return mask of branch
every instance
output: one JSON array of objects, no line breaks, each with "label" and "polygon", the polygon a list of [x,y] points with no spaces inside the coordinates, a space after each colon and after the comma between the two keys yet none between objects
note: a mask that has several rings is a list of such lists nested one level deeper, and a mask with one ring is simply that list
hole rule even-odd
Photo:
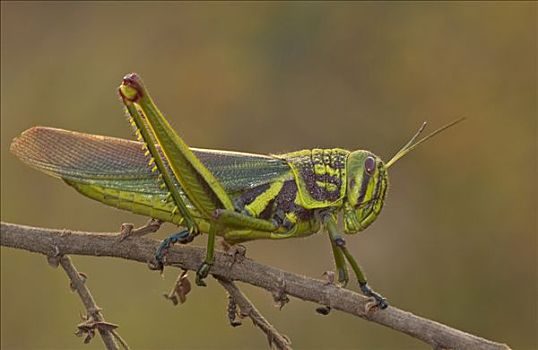
[{"label": "branch", "polygon": [[[384,310],[369,307],[369,299],[350,290],[341,288],[320,280],[298,275],[260,264],[246,258],[234,263],[234,258],[224,253],[216,252],[215,262],[210,273],[220,278],[231,281],[241,281],[267,290],[278,295],[289,295],[336,309],[377,323],[406,334],[429,344],[435,349],[510,349],[507,345],[487,340],[390,306]],[[153,256],[159,241],[146,238],[128,238],[120,242],[116,233],[97,233],[39,228],[1,222],[0,241],[2,246],[26,250],[51,256],[70,254],[116,257],[146,263],[153,260]],[[188,246],[174,246],[167,255],[167,264],[187,270],[197,270],[205,255],[205,249]]]},{"label": "branch", "polygon": [[267,336],[270,346],[274,343],[278,349],[287,350],[291,350],[291,342],[284,336],[279,333],[261,314],[250,301],[233,282],[217,277],[218,282],[226,289],[230,296],[241,309],[241,316],[250,317],[255,326],[259,327]]},{"label": "branch", "polygon": [[118,326],[106,322],[102,314],[86,284],[86,276],[78,272],[73,264],[71,259],[67,256],[49,257],[49,262],[56,266],[60,264],[68,276],[71,282],[70,287],[77,292],[83,303],[87,311],[88,315],[86,321],[80,325],[77,335],[87,334],[85,342],[89,342],[93,336],[95,328],[98,330],[107,350],[117,350],[118,346],[115,341],[114,337],[121,343],[125,350],[128,346],[115,330]]}]

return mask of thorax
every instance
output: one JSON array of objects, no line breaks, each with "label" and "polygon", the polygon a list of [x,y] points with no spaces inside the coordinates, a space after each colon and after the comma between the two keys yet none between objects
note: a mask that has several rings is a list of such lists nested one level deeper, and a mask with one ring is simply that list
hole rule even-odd
[{"label": "thorax", "polygon": [[349,151],[337,148],[333,149],[320,149],[304,150],[275,156],[286,161],[290,167],[290,173],[286,176],[269,183],[255,187],[240,194],[236,200],[236,208],[252,216],[264,219],[273,220],[280,225],[287,226],[302,222],[315,220],[316,211],[325,208],[342,208],[346,185],[346,162]]},{"label": "thorax", "polygon": [[331,149],[318,149],[304,150],[285,154],[280,157],[286,160],[292,170],[296,182],[298,186],[298,195],[300,204],[304,207],[308,209],[324,208],[337,206],[341,206],[346,190],[346,161],[350,152],[339,148]]}]

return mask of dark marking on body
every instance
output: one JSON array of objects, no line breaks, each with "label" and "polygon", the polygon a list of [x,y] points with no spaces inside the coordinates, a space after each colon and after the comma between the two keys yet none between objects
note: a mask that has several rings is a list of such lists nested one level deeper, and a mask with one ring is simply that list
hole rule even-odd
[{"label": "dark marking on body", "polygon": [[275,201],[275,199],[272,199],[267,205],[264,210],[260,213],[259,218],[267,220],[270,219],[274,211]]},{"label": "dark marking on body", "polygon": [[[341,178],[345,168],[345,156],[337,151],[335,150],[312,150],[310,153],[310,157],[307,156],[297,162],[297,165],[299,169],[299,174],[305,183],[307,190],[313,198],[318,201],[336,201],[340,196],[340,192],[342,184],[342,180]],[[330,169],[339,171],[340,176],[331,175],[327,173],[323,174],[316,174],[314,168],[319,165],[323,166],[327,171]],[[335,190],[331,191],[324,187],[319,187],[318,182],[327,184],[328,183],[335,185],[337,187]]]},{"label": "dark marking on body", "polygon": [[251,203],[260,195],[267,191],[271,184],[267,183],[267,184],[260,185],[246,191],[234,200],[234,205],[237,211],[242,212],[245,206]]},{"label": "dark marking on body", "polygon": [[363,176],[361,183],[360,193],[359,197],[357,201],[357,205],[363,204],[362,203],[363,201],[365,196],[368,184],[370,180],[370,175],[364,171]]}]

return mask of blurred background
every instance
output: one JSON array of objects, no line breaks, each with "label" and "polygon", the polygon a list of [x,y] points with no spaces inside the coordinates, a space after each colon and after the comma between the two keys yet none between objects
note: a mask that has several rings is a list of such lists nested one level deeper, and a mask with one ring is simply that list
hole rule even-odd
[{"label": "blurred background", "polygon": [[[536,199],[536,3],[135,3],[1,2],[1,219],[13,223],[80,230],[117,231],[123,222],[142,224],[148,219],[111,208],[81,196],[61,182],[25,166],[8,151],[11,140],[27,128],[40,125],[133,139],[115,90],[126,72],[138,71],[171,123],[191,146],[263,153],[276,153],[320,146],[370,150],[387,161],[410,137],[425,119],[431,129],[465,115],[468,120],[424,145],[390,169],[391,188],[382,214],[371,228],[347,240],[377,290],[387,297],[393,305],[481,336],[510,344],[516,349],[537,348]],[[209,278],[207,288],[194,288],[186,304],[175,308],[161,296],[174,282],[177,272],[167,269],[164,279],[141,264],[112,259],[74,256],[74,263],[89,276],[88,284],[109,322],[120,324],[120,332],[134,349],[179,348],[191,349],[240,348],[267,348],[266,337],[246,320],[241,328],[230,328],[226,316],[226,297],[222,288]],[[1,248],[1,345],[3,349],[101,349],[99,338],[86,347],[73,333],[83,307],[76,295],[70,292],[64,271],[50,268],[43,256]],[[315,313],[315,305],[294,299],[279,312],[268,293],[245,285],[244,290],[276,328],[289,336],[298,349],[428,349],[422,343],[386,328],[335,311],[325,318]],[[258,261],[316,278],[334,267],[327,235],[319,234],[306,239],[249,243],[247,255]],[[175,229],[167,225],[152,237],[160,239]]]}]

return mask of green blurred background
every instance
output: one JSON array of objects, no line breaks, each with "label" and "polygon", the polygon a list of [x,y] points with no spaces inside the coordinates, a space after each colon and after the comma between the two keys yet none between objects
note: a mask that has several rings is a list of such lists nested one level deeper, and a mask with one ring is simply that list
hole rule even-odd
[{"label": "green blurred background", "polygon": [[[424,119],[434,128],[463,115],[469,119],[418,149],[391,169],[391,187],[383,213],[371,228],[347,241],[369,275],[372,285],[397,306],[478,335],[508,343],[516,349],[536,349],[536,335],[536,3],[98,3],[37,3],[1,2],[1,50],[1,208],[3,221],[48,227],[101,231],[117,231],[122,222],[144,223],[147,219],[110,208],[83,197],[62,183],[25,166],[7,151],[12,138],[31,126],[42,125],[133,139],[115,91],[125,73],[138,71],[170,121],[191,146],[268,153],[318,147],[366,148],[387,159],[406,142]],[[175,271],[167,270],[164,280],[145,265],[107,258],[73,257],[78,268],[89,275],[89,284],[108,321],[120,324],[120,331],[134,349],[179,348],[267,348],[264,336],[247,321],[235,330],[227,324],[225,292],[210,278],[208,288],[195,288],[184,306],[174,307],[161,297],[174,281]],[[86,346],[73,333],[83,306],[70,290],[64,272],[49,267],[43,256],[1,248],[1,344],[4,349],[101,348],[100,339]],[[335,311],[325,318],[315,313],[315,305],[294,299],[280,312],[267,292],[246,286],[244,290],[271,322],[291,338],[296,348],[427,349],[422,343],[383,327]],[[327,237],[321,234],[306,239],[248,243],[248,256],[267,264],[315,277],[334,267]],[[161,238],[175,229],[168,225],[153,237]]]}]

